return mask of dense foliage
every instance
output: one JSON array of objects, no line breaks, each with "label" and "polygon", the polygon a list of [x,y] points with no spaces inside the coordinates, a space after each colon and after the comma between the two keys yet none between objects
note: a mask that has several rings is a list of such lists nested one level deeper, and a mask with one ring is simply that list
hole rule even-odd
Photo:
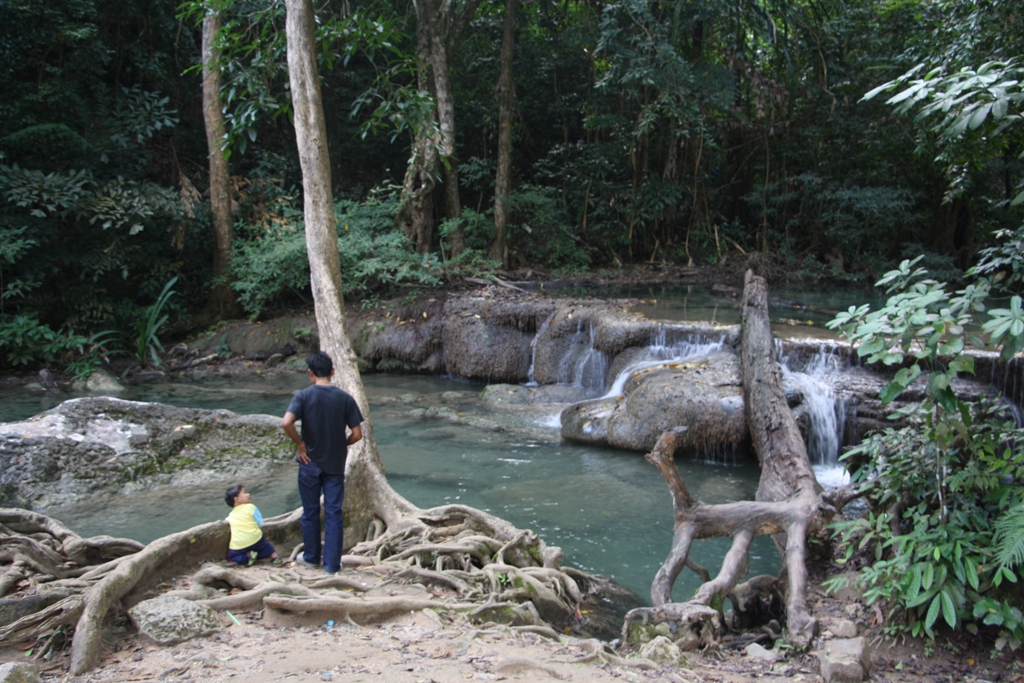
[{"label": "dense foliage", "polygon": [[1024,596],[1016,586],[1018,568],[1024,558],[1024,536],[1019,527],[1024,518],[1024,452],[1020,448],[1024,433],[1009,405],[987,401],[971,404],[958,397],[952,386],[958,374],[974,374],[974,360],[968,346],[999,348],[1008,359],[1024,346],[1024,311],[1020,295],[1011,295],[1008,308],[985,309],[994,287],[987,274],[998,273],[1002,289],[1016,289],[1023,275],[1018,239],[986,252],[972,274],[978,278],[955,293],[907,260],[877,283],[892,294],[884,307],[872,312],[868,306],[852,307],[829,324],[844,330],[866,362],[900,367],[881,395],[888,404],[915,383],[924,386],[925,399],[893,414],[905,424],[873,434],[843,456],[869,505],[868,515],[835,525],[848,561],[854,557],[863,562],[859,578],[869,602],[882,601],[889,609],[887,629],[934,637],[939,619],[952,628],[965,625],[976,633],[979,625],[1000,627],[996,648],[1018,647],[1024,638]]},{"label": "dense foliage", "polygon": [[[771,0],[765,3],[543,0],[518,7],[514,52],[515,110],[506,264],[573,271],[636,263],[675,265],[754,265],[767,275],[862,280],[920,253],[943,278],[956,280],[997,230],[1014,230],[1021,222],[1022,165],[1020,64],[1024,30],[1014,3],[818,1]],[[0,324],[0,366],[70,362],[96,333],[114,331],[125,340],[171,278],[178,277],[168,324],[182,326],[198,315],[215,284],[199,69],[202,59],[199,25],[207,12],[220,12],[223,136],[234,182],[235,289],[251,316],[307,298],[300,220],[301,192],[286,82],[282,1],[190,0],[177,6],[152,0],[29,0],[0,6]],[[505,7],[487,0],[444,4],[445,64],[427,60],[422,41],[427,34],[410,2],[327,2],[318,4],[317,41],[339,222],[347,294],[372,297],[397,284],[431,283],[464,271],[487,272],[499,265],[485,260],[493,241],[498,109],[496,94]],[[410,203],[409,171],[420,168],[422,220],[436,227],[417,243],[399,220]],[[438,69],[449,83],[454,119],[439,120]],[[441,199],[448,178],[458,178],[459,203]],[[442,152],[448,124],[455,153]]]}]

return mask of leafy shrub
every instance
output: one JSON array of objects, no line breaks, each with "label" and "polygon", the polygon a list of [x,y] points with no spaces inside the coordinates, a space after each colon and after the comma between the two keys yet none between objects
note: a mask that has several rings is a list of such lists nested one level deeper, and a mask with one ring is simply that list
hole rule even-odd
[{"label": "leafy shrub", "polygon": [[[389,291],[401,284],[437,285],[440,281],[441,269],[436,256],[416,254],[411,248],[406,237],[392,226],[392,218],[397,206],[397,199],[391,194],[382,197],[373,196],[361,202],[342,200],[334,205],[339,235],[338,243],[344,296],[356,296]],[[290,294],[308,302],[309,270],[304,229],[296,213],[288,213],[290,220],[272,221],[269,228],[262,231],[251,228],[239,229],[240,234],[257,234],[253,239],[236,241],[235,253],[232,261],[233,287],[239,294],[239,300],[249,315],[255,317]]]},{"label": "leafy shrub", "polygon": [[36,363],[47,363],[67,357],[73,352],[82,353],[87,339],[71,331],[55,331],[48,325],[40,322],[35,314],[30,313],[0,317],[0,355],[5,366],[26,366]]},{"label": "leafy shrub", "polygon": [[[1024,499],[1024,451],[1020,448],[1024,435],[1005,406],[988,402],[969,404],[957,397],[951,383],[961,373],[974,374],[974,357],[964,351],[969,330],[975,330],[992,283],[982,278],[953,294],[915,265],[920,257],[888,273],[877,285],[887,287],[891,297],[877,312],[867,306],[851,307],[828,325],[841,328],[867,362],[901,367],[880,394],[884,404],[893,401],[914,382],[924,383],[925,398],[919,404],[898,412],[909,426],[875,433],[843,457],[856,464],[854,476],[871,508],[866,518],[835,525],[848,561],[856,549],[869,552],[869,559],[859,578],[869,601],[882,600],[890,607],[890,631],[908,629],[912,634],[934,637],[939,617],[952,629],[963,625],[976,631],[978,622],[1002,629],[996,646],[1016,648],[1024,638],[1024,630],[1018,600],[1004,585],[1018,581],[1014,569],[1024,557],[1024,535],[1007,532]],[[1024,309],[1020,297],[1012,296],[1008,308],[990,310],[979,334],[971,333],[971,344],[1001,349],[1006,358],[1024,346]],[[984,257],[974,275],[986,270],[991,254]]]},{"label": "leafy shrub", "polygon": [[940,422],[937,426],[930,408],[917,406],[904,412],[909,426],[877,432],[845,455],[846,462],[859,462],[853,480],[867,489],[871,512],[866,517],[835,525],[846,546],[845,560],[849,560],[855,549],[868,550],[871,559],[859,575],[868,603],[881,600],[890,607],[890,633],[906,628],[913,634],[932,637],[939,618],[953,629],[965,624],[976,632],[975,619],[994,625],[992,614],[1004,614],[1005,642],[1016,646],[1024,636],[1019,610],[1000,596],[1000,584],[1017,582],[1012,568],[1020,559],[1014,554],[1000,561],[1000,544],[995,534],[998,519],[1020,505],[1020,490],[1013,482],[1024,473],[1024,454],[1007,445],[1020,442],[1024,435],[1003,405],[982,403],[963,406],[962,433],[949,448],[938,448],[935,429],[947,427]]}]

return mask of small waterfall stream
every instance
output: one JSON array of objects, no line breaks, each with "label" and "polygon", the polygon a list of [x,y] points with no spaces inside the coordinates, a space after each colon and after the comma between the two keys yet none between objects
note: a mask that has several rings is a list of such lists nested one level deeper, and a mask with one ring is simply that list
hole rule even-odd
[{"label": "small waterfall stream", "polygon": [[832,384],[839,379],[840,363],[835,347],[822,347],[820,351],[804,363],[802,368],[797,369],[800,364],[797,360],[780,354],[780,365],[783,371],[784,381],[799,389],[803,396],[803,407],[808,417],[807,444],[808,456],[820,483],[826,486],[845,484],[849,477],[838,461],[844,438],[846,410],[843,402],[836,399]]},{"label": "small waterfall stream", "polygon": [[604,389],[608,369],[608,359],[605,353],[594,348],[594,327],[580,320],[577,325],[577,329],[570,342],[568,351],[561,360],[558,372],[558,383],[582,388],[588,396],[599,396]]},{"label": "small waterfall stream", "polygon": [[[835,346],[825,346],[808,360],[789,357],[782,352],[782,344],[776,341],[785,383],[802,394],[804,411],[809,422],[807,433],[807,447],[810,460],[823,483],[840,484],[845,480],[846,472],[838,463],[845,427],[845,406],[835,395],[832,386],[838,380],[842,362]],[[627,381],[637,371],[670,363],[686,362],[705,357],[722,349],[726,336],[710,340],[703,335],[685,337],[669,342],[668,326],[659,326],[648,346],[637,352],[627,365],[612,378],[608,376],[609,360],[607,354],[594,348],[593,327],[581,320],[559,365],[558,383],[582,388],[589,397],[613,398],[622,395]],[[735,458],[709,453],[707,460],[713,464],[735,464]],[[538,332],[538,338],[548,324],[546,320]],[[531,381],[526,386],[534,386],[531,364]]]},{"label": "small waterfall stream", "polygon": [[605,394],[603,398],[611,398],[622,394],[625,385],[631,375],[639,370],[668,363],[682,362],[696,358],[703,357],[720,350],[724,343],[724,336],[715,341],[699,338],[688,338],[668,343],[665,327],[660,327],[652,340],[651,345],[645,348],[640,355],[618,374]]},{"label": "small waterfall stream", "polygon": [[546,318],[538,329],[536,334],[531,344],[531,360],[528,372],[528,379],[524,386],[533,387],[539,386],[534,377],[534,372],[536,364],[536,358],[538,341],[546,330],[550,323],[557,313],[557,309]]}]

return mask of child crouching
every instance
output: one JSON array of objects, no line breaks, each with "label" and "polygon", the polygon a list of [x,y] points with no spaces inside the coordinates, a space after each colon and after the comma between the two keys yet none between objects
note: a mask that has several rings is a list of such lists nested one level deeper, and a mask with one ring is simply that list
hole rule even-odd
[{"label": "child crouching", "polygon": [[271,558],[273,563],[279,564],[280,560],[273,545],[266,540],[260,527],[263,521],[260,511],[251,501],[251,496],[242,485],[233,485],[225,492],[225,501],[233,509],[227,518],[231,528],[231,538],[227,555],[229,561],[244,565],[253,565],[257,559]]}]

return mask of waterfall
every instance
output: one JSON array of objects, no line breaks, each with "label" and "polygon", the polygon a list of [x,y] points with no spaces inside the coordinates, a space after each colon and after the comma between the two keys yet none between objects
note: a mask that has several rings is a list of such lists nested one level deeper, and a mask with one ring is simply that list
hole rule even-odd
[{"label": "waterfall", "polygon": [[837,401],[831,387],[833,376],[839,367],[834,348],[823,348],[798,371],[791,366],[796,363],[785,356],[780,359],[784,379],[802,391],[804,408],[810,420],[807,439],[808,456],[813,465],[828,469],[837,467],[840,448],[842,444],[845,425],[845,407],[842,401]]},{"label": "waterfall", "polygon": [[570,341],[568,350],[561,360],[558,372],[558,383],[579,387],[591,395],[599,395],[604,389],[608,367],[608,359],[605,353],[594,348],[595,328],[590,324],[585,324],[581,319],[577,325],[577,330]]},{"label": "waterfall", "polygon": [[686,361],[694,358],[706,356],[721,349],[725,340],[724,335],[716,341],[710,341],[700,336],[695,339],[689,338],[668,343],[665,327],[659,327],[658,331],[654,334],[650,345],[643,350],[630,364],[619,373],[604,396],[604,399],[622,395],[625,384],[631,375],[639,370],[669,363]]},{"label": "waterfall", "polygon": [[537,349],[541,335],[545,332],[549,324],[557,312],[557,308],[546,318],[538,329],[536,334],[531,344],[531,361],[528,373],[528,377],[525,386],[532,387],[539,386],[534,377],[534,373]]}]

